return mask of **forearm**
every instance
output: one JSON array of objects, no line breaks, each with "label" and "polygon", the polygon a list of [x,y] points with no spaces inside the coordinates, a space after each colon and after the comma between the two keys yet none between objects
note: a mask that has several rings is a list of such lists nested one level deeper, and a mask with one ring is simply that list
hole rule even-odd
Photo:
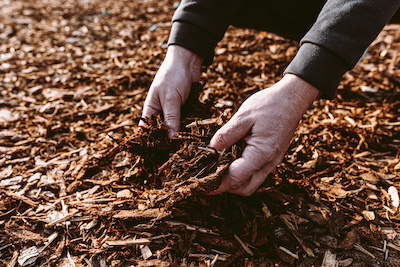
[{"label": "forearm", "polygon": [[363,53],[393,15],[399,7],[400,1],[396,0],[378,1],[380,0],[328,0],[313,26],[301,41],[301,46],[296,56],[284,73],[292,73],[300,77],[319,89],[322,93],[322,97],[332,99],[336,94],[337,87],[343,74],[354,67]]},{"label": "forearm", "polygon": [[168,64],[172,68],[181,67],[185,69],[190,75],[192,82],[196,82],[199,81],[201,74],[201,69],[203,58],[197,54],[181,46],[177,45],[170,45],[167,50],[166,56],[163,64]]},{"label": "forearm", "polygon": [[219,41],[222,39],[227,29],[232,22],[233,18],[236,13],[241,2],[241,0],[197,0],[195,1],[183,0],[172,18],[173,23],[170,36],[168,43],[170,45],[177,45],[182,46],[200,56],[204,59],[203,64],[208,65],[212,63],[214,53],[214,49]]}]

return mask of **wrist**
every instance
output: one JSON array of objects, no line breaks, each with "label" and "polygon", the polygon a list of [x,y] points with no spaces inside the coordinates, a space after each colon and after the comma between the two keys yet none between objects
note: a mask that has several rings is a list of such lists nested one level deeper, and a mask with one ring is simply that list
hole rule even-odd
[{"label": "wrist", "polygon": [[309,83],[301,78],[293,74],[288,73],[284,75],[283,79],[280,82],[285,83],[289,86],[284,86],[284,88],[289,88],[287,89],[292,91],[290,92],[300,97],[304,100],[304,101],[310,105],[317,99],[321,96],[321,91],[314,86]]},{"label": "wrist", "polygon": [[183,47],[178,45],[170,45],[168,47],[165,59],[165,62],[169,62],[175,67],[182,67],[189,71],[192,77],[192,82],[196,82],[199,81],[201,73],[201,68],[203,61],[202,57]]}]

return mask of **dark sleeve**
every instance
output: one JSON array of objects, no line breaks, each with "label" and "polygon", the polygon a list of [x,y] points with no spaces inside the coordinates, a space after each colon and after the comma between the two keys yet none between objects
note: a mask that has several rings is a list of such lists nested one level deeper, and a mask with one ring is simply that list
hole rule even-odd
[{"label": "dark sleeve", "polygon": [[323,98],[331,99],[335,97],[337,88],[344,73],[355,66],[367,48],[398,9],[400,4],[400,0],[328,0],[319,15],[316,22],[302,39],[300,48],[297,54],[284,73],[291,73],[296,75],[305,80],[320,90]]},{"label": "dark sleeve", "polygon": [[214,50],[217,44],[223,37],[227,29],[232,22],[234,16],[240,4],[241,0],[182,0],[172,19],[173,23],[168,43],[170,45],[174,44],[182,46],[191,51],[199,55],[204,59],[203,64],[208,65],[212,63],[214,55]]}]

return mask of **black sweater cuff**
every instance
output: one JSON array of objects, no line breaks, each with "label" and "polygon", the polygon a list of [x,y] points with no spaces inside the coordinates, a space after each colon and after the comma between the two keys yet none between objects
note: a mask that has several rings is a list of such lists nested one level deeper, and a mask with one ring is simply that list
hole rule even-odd
[{"label": "black sweater cuff", "polygon": [[218,40],[212,35],[202,28],[190,23],[179,21],[173,22],[171,31],[168,42],[168,45],[177,45],[181,46],[202,57],[203,59],[203,65],[207,66],[212,64],[214,56],[214,50],[217,44]]},{"label": "black sweater cuff", "polygon": [[289,73],[296,75],[309,83],[321,91],[322,95],[321,97],[327,99],[331,99],[335,98],[337,89],[338,86],[344,73],[350,69],[338,56],[326,49],[312,43],[304,43],[300,48],[297,54],[285,71],[284,74]]}]

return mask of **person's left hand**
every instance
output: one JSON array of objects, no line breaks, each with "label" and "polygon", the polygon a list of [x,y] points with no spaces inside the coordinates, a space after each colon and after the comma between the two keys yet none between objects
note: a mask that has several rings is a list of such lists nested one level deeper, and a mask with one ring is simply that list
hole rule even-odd
[{"label": "person's left hand", "polygon": [[302,116],[319,94],[319,90],[297,76],[290,74],[286,74],[283,79],[271,87],[256,93],[247,99],[231,119],[220,129],[216,133],[211,140],[210,146],[218,150],[226,149],[244,137],[247,145],[244,150],[241,157],[232,162],[229,168],[228,173],[217,190],[209,194],[212,195],[219,194],[225,192],[248,196],[255,192],[265,179],[270,172],[281,162],[288,148],[298,123]]}]

